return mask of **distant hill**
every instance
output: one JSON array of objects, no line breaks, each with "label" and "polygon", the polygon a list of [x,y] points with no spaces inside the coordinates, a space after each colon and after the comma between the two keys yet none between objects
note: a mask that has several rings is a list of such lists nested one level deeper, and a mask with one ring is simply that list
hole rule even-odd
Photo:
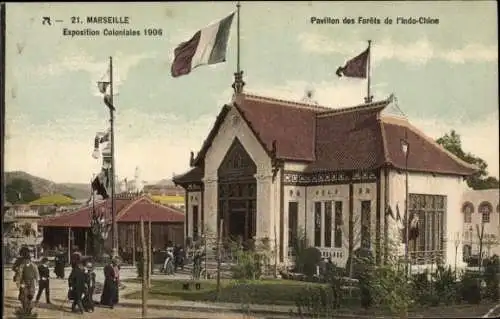
[{"label": "distant hill", "polygon": [[153,185],[160,186],[175,186],[172,180],[170,179],[163,179],[159,181],[153,184]]},{"label": "distant hill", "polygon": [[11,180],[18,178],[28,180],[32,183],[34,192],[39,194],[41,196],[45,196],[50,195],[56,193],[68,195],[75,199],[84,199],[90,197],[90,185],[82,183],[55,183],[49,180],[32,175],[22,171],[14,171],[12,172],[5,172],[5,181],[6,185],[9,184]]}]

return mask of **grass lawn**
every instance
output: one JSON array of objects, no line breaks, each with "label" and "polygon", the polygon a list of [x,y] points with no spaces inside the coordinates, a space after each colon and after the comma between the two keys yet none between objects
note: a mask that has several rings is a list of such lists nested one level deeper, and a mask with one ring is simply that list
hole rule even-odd
[{"label": "grass lawn", "polygon": [[[201,290],[195,290],[194,283],[189,290],[183,290],[183,283],[191,281],[165,280],[152,280],[152,286],[149,293],[150,299],[171,300],[204,301],[242,303],[282,305],[295,305],[295,301],[298,296],[303,293],[303,289],[309,286],[318,286],[323,284],[297,281],[279,280],[265,280],[247,281],[243,282],[234,280],[221,280],[221,294],[217,299],[216,284],[216,280],[201,281]],[[133,299],[141,299],[141,292],[135,292],[123,297]],[[141,283],[140,279],[132,279],[129,282]]]},{"label": "grass lawn", "polygon": [[[175,300],[221,302],[244,304],[261,304],[290,306],[295,310],[295,300],[303,293],[306,287],[318,287],[325,284],[286,280],[260,280],[244,282],[224,279],[221,283],[221,295],[217,298],[215,280],[201,281],[201,289],[196,291],[193,283],[189,290],[183,290],[182,284],[190,281],[168,280],[152,280],[152,286],[149,293],[149,298],[159,300]],[[414,305],[409,311],[411,317],[467,318],[480,317],[486,313],[495,303],[485,302],[478,305],[470,305],[466,304],[434,307]],[[348,300],[338,311],[367,316],[375,315],[384,316],[388,315],[388,311],[375,307],[365,310],[360,308],[358,300]],[[135,299],[141,299],[141,292],[139,291],[124,296],[124,298]],[[128,279],[123,282],[141,283],[141,279]]]}]

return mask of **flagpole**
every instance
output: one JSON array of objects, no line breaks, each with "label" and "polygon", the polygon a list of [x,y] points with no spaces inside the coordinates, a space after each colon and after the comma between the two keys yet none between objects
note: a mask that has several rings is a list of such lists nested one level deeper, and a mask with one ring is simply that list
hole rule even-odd
[{"label": "flagpole", "polygon": [[232,86],[236,94],[242,93],[244,84],[246,83],[243,81],[243,71],[241,70],[240,61],[240,9],[241,5],[239,0],[236,5],[237,9],[237,70],[235,74],[234,72],[235,80]]},{"label": "flagpole", "polygon": [[237,71],[239,74],[241,70],[240,67],[240,8],[241,6],[240,1],[238,1],[236,7],[237,5]]},{"label": "flagpole", "polygon": [[370,91],[371,82],[371,40],[368,40],[368,52],[367,71],[367,96],[365,99],[365,103],[371,103],[373,98],[373,96],[371,96],[371,89]]},{"label": "flagpole", "polygon": [[112,256],[117,258],[118,254],[118,234],[116,217],[115,206],[115,170],[114,147],[114,112],[113,91],[113,67],[112,58],[110,55],[109,62],[109,67],[110,75],[109,79],[110,83],[110,103],[113,107],[110,107],[110,132],[111,154],[110,180],[111,184],[111,206],[112,228]]}]

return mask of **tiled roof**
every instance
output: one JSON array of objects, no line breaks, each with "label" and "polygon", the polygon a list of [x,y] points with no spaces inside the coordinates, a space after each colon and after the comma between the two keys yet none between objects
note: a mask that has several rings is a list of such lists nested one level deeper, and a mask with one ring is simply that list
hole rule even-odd
[{"label": "tiled roof", "polygon": [[465,175],[463,176],[471,175],[475,170],[474,166],[459,159],[439,145],[430,138],[426,136],[406,121],[392,121],[388,118],[382,120],[382,125],[384,133],[387,152],[386,156],[389,163],[396,168],[405,169],[405,157],[401,149],[401,140],[405,138],[405,134],[409,145],[408,158],[408,169],[414,171],[435,173]]},{"label": "tiled roof", "polygon": [[179,185],[187,183],[200,182],[202,179],[204,175],[203,168],[201,167],[195,167],[190,169],[190,170],[183,174],[178,175],[173,178],[174,183],[178,184]]},{"label": "tiled roof", "polygon": [[177,222],[184,222],[184,214],[180,211],[174,208],[158,204],[153,201],[147,196],[142,196],[124,209],[118,213],[118,222],[138,222],[142,219],[145,221],[151,221],[156,223]]},{"label": "tiled roof", "polygon": [[[84,227],[82,228],[90,227],[90,221],[91,219],[93,206],[86,206],[78,209],[74,211],[67,213],[63,213],[59,215],[55,216],[50,216],[43,219],[38,223],[40,226],[47,227]],[[105,219],[111,221],[111,217],[110,210],[111,200],[109,199],[105,201],[96,202],[94,205],[96,212],[104,212]],[[118,212],[133,201],[130,199],[115,199],[116,211]]]},{"label": "tiled roof", "polygon": [[384,162],[383,137],[381,133],[381,127],[377,119],[378,113],[383,109],[386,104],[376,104],[356,110],[345,110],[333,112],[329,112],[319,115],[316,120],[316,160],[308,166],[307,171],[318,171],[372,169],[382,166]]},{"label": "tiled roof", "polygon": [[[157,204],[146,196],[142,196],[135,199],[128,198],[126,199],[115,199],[116,210],[117,214],[117,222],[121,222],[140,221],[140,216],[142,211],[149,212],[155,212],[152,216],[152,222],[184,221],[184,216],[181,221],[178,215],[182,213],[172,208]],[[85,228],[90,227],[90,222],[92,214],[92,204],[69,213],[62,214],[57,216],[53,216],[42,219],[38,224],[43,227],[81,227]],[[105,219],[111,222],[111,216],[110,211],[111,199],[94,204],[97,212],[104,211]],[[137,216],[139,216],[137,220],[133,220]]]},{"label": "tiled roof", "polygon": [[390,116],[382,115],[384,109],[393,105],[393,97],[377,102],[339,109],[335,109],[303,103],[286,101],[246,94],[240,94],[235,100],[233,106],[225,105],[219,114],[215,123],[194,162],[196,167],[184,174],[175,178],[176,182],[200,182],[203,176],[203,161],[206,153],[231,107],[235,107],[257,138],[267,153],[271,154],[273,141],[276,141],[276,154],[278,159],[309,163],[307,171],[338,170],[363,170],[372,169],[387,165],[397,168],[405,168],[405,158],[401,148],[401,141],[406,135],[410,148],[408,168],[414,171],[461,175],[465,176],[473,173],[476,168],[460,160],[415,128],[405,119],[391,120]]}]

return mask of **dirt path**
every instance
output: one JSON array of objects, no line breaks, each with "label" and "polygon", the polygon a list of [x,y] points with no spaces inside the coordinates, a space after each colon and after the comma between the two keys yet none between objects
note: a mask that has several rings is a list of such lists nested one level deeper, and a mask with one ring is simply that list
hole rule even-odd
[{"label": "dirt path", "polygon": [[[33,310],[38,314],[38,318],[62,318],[66,319],[73,318],[99,319],[106,318],[142,318],[142,311],[139,304],[135,307],[123,307],[117,306],[113,309],[96,307],[94,313],[84,313],[83,315],[71,313],[71,303],[66,300],[67,288],[67,280],[51,279],[51,297],[52,305],[45,304],[45,296],[42,295],[39,306]],[[147,318],[180,318],[213,319],[217,318],[224,319],[238,319],[242,318],[249,319],[250,317],[239,314],[223,313],[203,313],[192,311],[166,310],[148,309],[148,314]],[[17,301],[18,290],[11,277],[4,273],[4,305],[4,318],[14,318],[14,314],[21,304]],[[122,296],[137,289],[139,285],[127,284],[129,286],[121,292]]]}]

